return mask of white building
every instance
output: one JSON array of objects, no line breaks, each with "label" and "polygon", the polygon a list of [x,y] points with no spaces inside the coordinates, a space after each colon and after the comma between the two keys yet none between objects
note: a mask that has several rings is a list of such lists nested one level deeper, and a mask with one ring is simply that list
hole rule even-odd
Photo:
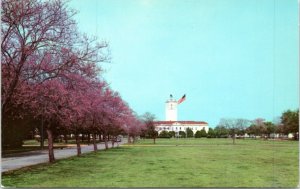
[{"label": "white building", "polygon": [[171,96],[170,99],[166,101],[165,110],[166,121],[177,121],[177,100],[173,100]]},{"label": "white building", "polygon": [[155,122],[156,128],[156,129],[158,132],[159,133],[165,130],[166,131],[175,131],[176,135],[178,135],[179,131],[183,131],[186,132],[186,129],[189,128],[193,131],[194,134],[198,131],[205,129],[207,133],[209,129],[208,123],[207,123],[203,121],[178,121],[177,118],[177,110],[178,102],[172,98],[172,95],[170,95],[170,99],[166,101],[165,112],[166,120],[164,121],[159,121]]}]

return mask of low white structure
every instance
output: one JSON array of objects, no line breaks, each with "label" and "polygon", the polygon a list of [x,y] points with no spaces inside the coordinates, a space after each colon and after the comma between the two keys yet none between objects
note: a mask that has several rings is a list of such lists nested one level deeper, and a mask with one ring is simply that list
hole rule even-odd
[{"label": "low white structure", "polygon": [[156,123],[155,121],[156,129],[158,132],[159,133],[165,130],[166,131],[174,131],[178,136],[180,130],[186,132],[187,128],[190,128],[193,132],[194,134],[198,131],[205,129],[206,133],[209,130],[208,123],[201,121],[157,121]]},{"label": "low white structure", "polygon": [[186,132],[187,128],[189,128],[192,130],[194,134],[198,131],[203,130],[204,128],[207,133],[209,129],[208,123],[203,121],[177,121],[177,110],[178,102],[172,98],[172,95],[170,95],[170,99],[166,101],[165,110],[166,120],[164,121],[157,121],[155,122],[156,130],[159,133],[165,130],[166,131],[174,131],[176,135],[176,137],[179,133],[179,131],[182,131]]}]

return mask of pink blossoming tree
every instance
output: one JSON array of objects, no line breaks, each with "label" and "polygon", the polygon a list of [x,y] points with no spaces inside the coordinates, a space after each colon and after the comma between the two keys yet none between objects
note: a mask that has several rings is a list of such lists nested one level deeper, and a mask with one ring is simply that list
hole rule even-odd
[{"label": "pink blossoming tree", "polygon": [[[85,132],[92,133],[94,150],[97,151],[96,135],[103,136],[107,148],[109,136],[114,141],[117,135],[125,132],[136,137],[140,131],[140,123],[127,104],[118,93],[109,88],[105,81],[99,79],[101,68],[98,63],[109,61],[108,45],[104,42],[100,43],[79,33],[76,28],[76,23],[73,18],[77,11],[69,9],[64,1],[58,0],[49,1],[35,0],[25,0],[21,1],[11,0],[2,0],[1,32],[2,36],[1,49],[2,83],[1,87],[2,127],[5,136],[18,121],[33,120],[36,124],[41,121],[45,127],[48,139],[49,161],[55,162],[53,143],[55,137],[66,132],[75,134],[77,148],[77,155],[81,154],[79,135]],[[6,139],[1,144],[7,145]],[[28,127],[29,123],[21,126]]]}]

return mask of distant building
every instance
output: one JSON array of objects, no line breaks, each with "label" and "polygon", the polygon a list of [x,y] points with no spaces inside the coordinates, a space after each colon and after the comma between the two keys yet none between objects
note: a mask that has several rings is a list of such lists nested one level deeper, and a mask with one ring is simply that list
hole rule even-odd
[{"label": "distant building", "polygon": [[186,132],[186,129],[189,128],[193,131],[194,134],[198,131],[205,129],[207,133],[209,129],[208,123],[203,121],[178,121],[177,118],[177,109],[178,101],[173,99],[171,94],[170,99],[166,101],[165,112],[166,120],[164,121],[156,121],[155,123],[156,129],[159,133],[165,130],[166,131],[174,131],[176,135],[178,135],[180,130]]}]

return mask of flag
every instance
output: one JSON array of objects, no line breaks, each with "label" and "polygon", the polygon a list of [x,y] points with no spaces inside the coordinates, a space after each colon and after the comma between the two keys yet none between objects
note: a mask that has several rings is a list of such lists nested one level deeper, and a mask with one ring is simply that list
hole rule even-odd
[{"label": "flag", "polygon": [[185,93],[178,101],[177,103],[179,104],[183,102],[186,98],[186,97]]}]

